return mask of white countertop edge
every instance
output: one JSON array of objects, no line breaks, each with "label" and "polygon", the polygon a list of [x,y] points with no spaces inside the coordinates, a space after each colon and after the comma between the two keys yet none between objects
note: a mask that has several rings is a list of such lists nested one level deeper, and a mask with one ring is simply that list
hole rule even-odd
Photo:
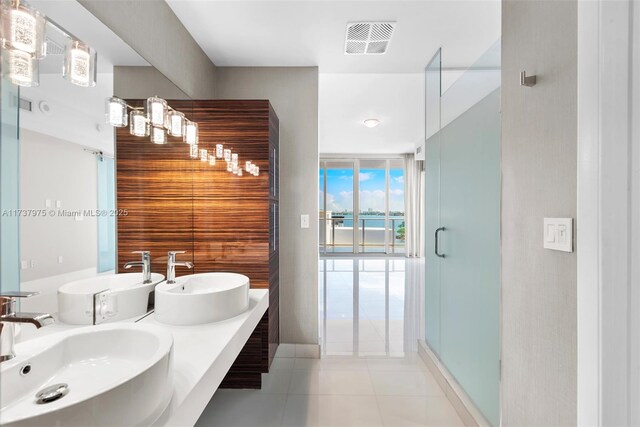
[{"label": "white countertop edge", "polygon": [[[151,315],[141,320],[140,323],[157,325],[169,329],[174,337],[173,359],[174,395],[166,411],[153,426],[193,426],[199,418],[268,308],[269,297],[267,289],[250,289],[250,307],[245,313],[222,322],[193,326],[174,326],[161,324]],[[200,339],[201,334],[211,335],[212,341],[205,341]]]}]

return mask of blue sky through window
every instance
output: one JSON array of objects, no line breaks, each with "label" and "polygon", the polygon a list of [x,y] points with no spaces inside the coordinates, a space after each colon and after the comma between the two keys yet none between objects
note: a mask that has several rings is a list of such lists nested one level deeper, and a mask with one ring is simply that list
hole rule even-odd
[{"label": "blue sky through window", "polygon": [[[327,192],[326,196],[327,210],[335,212],[351,212],[353,208],[353,169],[326,169],[327,183]],[[381,169],[362,169],[359,174],[360,194],[360,208],[362,212],[367,212],[369,208],[373,211],[384,212],[385,208],[385,171]],[[404,212],[404,173],[402,168],[390,169],[390,185],[389,206],[390,212]],[[323,179],[323,171],[320,170],[320,191],[322,191]]]}]

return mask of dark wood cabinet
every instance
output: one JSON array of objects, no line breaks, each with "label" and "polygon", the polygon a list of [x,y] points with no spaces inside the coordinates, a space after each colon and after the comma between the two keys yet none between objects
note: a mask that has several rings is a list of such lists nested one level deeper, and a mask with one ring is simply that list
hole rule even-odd
[{"label": "dark wood cabinet", "polygon": [[[226,171],[225,160],[218,159],[215,166],[189,157],[189,146],[177,138],[169,138],[169,143],[164,145],[153,144],[146,138],[131,136],[127,128],[116,129],[116,201],[118,209],[127,209],[130,215],[118,218],[117,226],[118,246],[118,271],[123,273],[123,264],[134,257],[129,252],[137,250],[152,250],[153,272],[165,273],[167,250],[187,250],[179,259],[193,261],[194,270],[178,269],[178,275],[220,271],[238,272],[249,276],[252,288],[269,288],[269,309],[224,381],[223,387],[260,387],[260,374],[268,369],[279,343],[279,250],[279,124],[277,115],[268,100],[169,100],[169,105],[182,112],[199,126],[199,148],[214,152],[217,143],[238,153],[242,168],[248,159],[260,167],[260,176],[245,174],[241,177]],[[129,100],[130,105],[143,105],[143,100]]]}]

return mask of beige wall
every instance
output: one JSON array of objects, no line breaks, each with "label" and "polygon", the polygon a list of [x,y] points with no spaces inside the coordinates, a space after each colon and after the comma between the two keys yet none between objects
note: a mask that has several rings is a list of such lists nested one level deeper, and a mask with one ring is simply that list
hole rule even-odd
[{"label": "beige wall", "polygon": [[126,99],[145,99],[152,96],[156,96],[167,99],[191,99],[183,92],[170,80],[152,66],[114,66],[114,95]]},{"label": "beige wall", "polygon": [[[543,217],[576,217],[577,131],[576,127],[577,65],[577,1],[505,0],[502,9],[502,171],[503,175],[502,220],[502,419],[503,425],[576,425],[576,253],[566,253],[543,249]],[[538,76],[537,85],[531,88],[518,86],[521,69]]]},{"label": "beige wall", "polygon": [[[57,210],[55,202],[59,199],[62,210],[97,210],[97,172],[96,157],[92,154],[84,151],[82,146],[33,131],[20,129],[20,209],[36,209]],[[33,261],[35,266],[21,270],[21,283],[45,277],[97,267],[97,217],[87,216],[80,222],[71,217],[54,216],[48,215],[44,217],[21,217],[20,222],[20,252],[21,260]],[[52,208],[46,209],[44,205],[47,199],[51,200]],[[58,264],[58,256],[63,256],[63,262]]]},{"label": "beige wall", "polygon": [[[251,67],[219,67],[217,71],[217,97],[221,99],[269,99],[280,119],[280,230],[280,289],[281,343],[318,344],[318,338],[318,171],[318,67],[255,68]],[[310,229],[299,228],[301,214],[309,214],[311,221]]]},{"label": "beige wall", "polygon": [[160,71],[186,94],[192,98],[209,99],[215,97],[215,77],[216,67],[198,45],[164,0],[126,0],[116,1],[94,0],[78,0],[81,4],[101,21],[149,63]]}]

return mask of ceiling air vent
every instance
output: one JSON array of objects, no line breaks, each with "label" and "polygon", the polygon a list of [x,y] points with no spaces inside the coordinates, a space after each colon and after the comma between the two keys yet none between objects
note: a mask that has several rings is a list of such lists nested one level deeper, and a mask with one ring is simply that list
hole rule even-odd
[{"label": "ceiling air vent", "polygon": [[386,53],[394,31],[396,22],[357,22],[347,24],[345,47],[345,54],[350,55],[380,55]]},{"label": "ceiling air vent", "polygon": [[64,54],[64,47],[55,41],[54,41],[50,38],[46,37],[46,54],[49,55],[60,55]]}]

